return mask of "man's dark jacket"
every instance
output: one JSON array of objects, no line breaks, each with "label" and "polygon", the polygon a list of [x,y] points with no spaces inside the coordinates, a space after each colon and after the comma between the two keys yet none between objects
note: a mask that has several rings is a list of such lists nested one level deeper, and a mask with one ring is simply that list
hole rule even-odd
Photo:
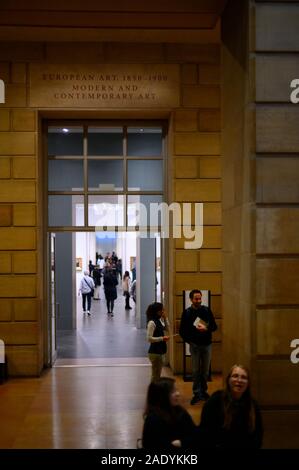
[{"label": "man's dark jacket", "polygon": [[[208,346],[212,341],[212,334],[217,328],[217,326],[212,312],[209,307],[201,305],[197,310],[191,306],[184,311],[181,318],[179,333],[185,342],[189,343],[193,343],[197,345]],[[196,328],[193,324],[197,317],[198,317],[208,324],[207,331],[201,331]]]}]

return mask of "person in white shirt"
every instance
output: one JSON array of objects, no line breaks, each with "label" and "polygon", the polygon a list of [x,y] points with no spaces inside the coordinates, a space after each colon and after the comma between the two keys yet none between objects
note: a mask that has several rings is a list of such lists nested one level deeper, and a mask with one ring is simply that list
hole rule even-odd
[{"label": "person in white shirt", "polygon": [[163,364],[163,356],[167,350],[167,344],[166,344],[170,337],[165,333],[169,333],[169,322],[166,316],[163,304],[159,302],[154,302],[148,306],[146,313],[148,322],[147,327],[147,339],[150,344],[148,356],[152,364],[152,382],[157,381],[160,377]]},{"label": "person in white shirt", "polygon": [[[81,291],[82,297],[82,303],[83,313],[88,313],[86,314],[90,315],[91,305],[91,298],[92,298],[95,286],[94,281],[89,275],[88,271],[84,271],[84,276],[81,280],[80,284],[79,293],[79,295]],[[86,309],[86,299],[87,301],[87,312]]]}]

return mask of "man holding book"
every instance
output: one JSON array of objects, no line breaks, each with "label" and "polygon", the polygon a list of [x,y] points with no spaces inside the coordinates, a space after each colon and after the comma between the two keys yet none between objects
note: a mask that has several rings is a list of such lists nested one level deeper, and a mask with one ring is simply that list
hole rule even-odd
[{"label": "man holding book", "polygon": [[182,314],[179,332],[184,341],[190,344],[190,348],[192,365],[193,385],[193,397],[191,400],[191,406],[202,400],[209,398],[207,383],[211,358],[212,338],[212,334],[217,328],[213,314],[209,307],[202,305],[202,294],[200,290],[195,289],[190,292],[189,296],[192,304]]}]

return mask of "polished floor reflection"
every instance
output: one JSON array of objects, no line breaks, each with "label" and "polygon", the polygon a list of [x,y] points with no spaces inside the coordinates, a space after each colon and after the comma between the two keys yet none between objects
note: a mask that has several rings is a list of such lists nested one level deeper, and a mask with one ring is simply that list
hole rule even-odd
[{"label": "polished floor reflection", "polygon": [[107,315],[107,310],[103,287],[101,287],[100,300],[92,300],[91,316],[82,313],[82,297],[77,297],[77,329],[58,331],[57,339],[58,347],[58,358],[116,358],[147,357],[148,345],[146,341],[146,330],[136,328],[136,320],[135,305],[132,299],[130,299],[132,310],[125,310],[125,299],[122,294],[122,289],[118,286],[118,297],[115,302],[114,313],[113,317]]},{"label": "polished floor reflection", "polygon": [[[136,448],[136,440],[140,437],[143,423],[142,417],[146,392],[150,377],[150,364],[135,363],[133,358],[131,364],[113,359],[112,364],[83,366],[77,365],[56,367],[45,371],[40,378],[12,379],[0,386],[0,448],[20,449],[60,449],[64,448],[75,449],[119,449]],[[180,376],[177,381],[182,397],[182,403],[192,415],[195,421],[199,422],[202,405],[189,406],[192,384],[183,382]],[[216,376],[209,385],[209,391],[211,392],[221,387],[221,377]],[[170,369],[164,368],[163,375],[172,375]]]}]

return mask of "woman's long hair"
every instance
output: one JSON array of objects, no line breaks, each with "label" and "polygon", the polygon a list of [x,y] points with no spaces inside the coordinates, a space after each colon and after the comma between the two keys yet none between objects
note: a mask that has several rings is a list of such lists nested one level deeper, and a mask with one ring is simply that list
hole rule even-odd
[{"label": "woman's long hair", "polygon": [[151,320],[157,320],[159,319],[161,315],[160,314],[164,308],[162,303],[158,302],[153,302],[153,303],[149,305],[146,312],[147,322],[148,322]]},{"label": "woman's long hair", "polygon": [[154,382],[151,382],[148,388],[147,394],[146,405],[144,413],[144,418],[150,414],[154,414],[161,417],[167,421],[171,421],[174,417],[178,413],[182,410],[182,406],[173,406],[170,400],[170,396],[174,389],[175,379],[167,377],[163,377]]},{"label": "woman's long hair", "polygon": [[128,271],[125,271],[124,275],[123,276],[123,280],[127,279],[126,278],[126,277],[130,277],[130,275]]},{"label": "woman's long hair", "polygon": [[255,408],[251,393],[250,386],[250,379],[249,370],[242,365],[236,364],[231,367],[231,368],[226,378],[226,387],[223,393],[224,413],[224,422],[223,427],[228,430],[231,428],[235,413],[237,412],[235,405],[234,407],[235,400],[233,399],[229,382],[234,369],[238,367],[242,369],[246,372],[248,380],[248,385],[246,389],[241,397],[239,401],[243,406],[247,416],[248,431],[252,432],[255,428],[256,417]]}]

